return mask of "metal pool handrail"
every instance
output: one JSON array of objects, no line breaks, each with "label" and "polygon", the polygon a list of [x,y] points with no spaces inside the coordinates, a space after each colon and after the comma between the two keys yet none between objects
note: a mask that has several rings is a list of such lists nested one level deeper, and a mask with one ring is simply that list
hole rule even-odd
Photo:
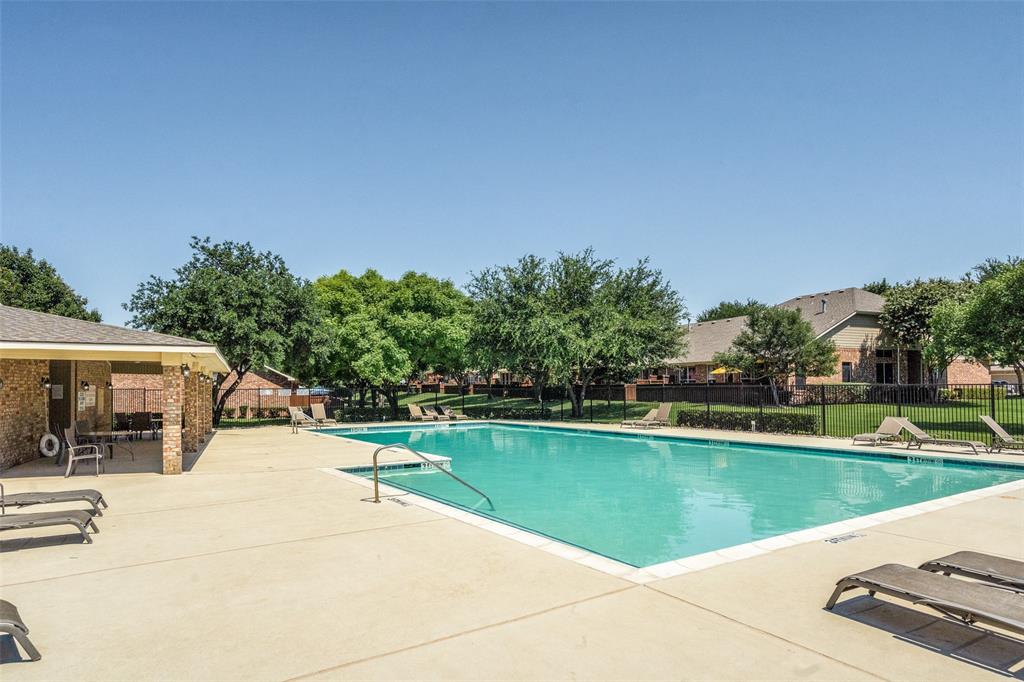
[{"label": "metal pool handrail", "polygon": [[374,503],[379,503],[378,456],[381,451],[393,448],[401,448],[406,450],[421,459],[435,468],[478,494],[486,500],[490,506],[491,510],[495,509],[492,500],[484,493],[477,488],[462,479],[453,473],[447,470],[409,446],[403,443],[392,443],[394,444],[383,445],[377,448],[373,454],[373,463]]}]

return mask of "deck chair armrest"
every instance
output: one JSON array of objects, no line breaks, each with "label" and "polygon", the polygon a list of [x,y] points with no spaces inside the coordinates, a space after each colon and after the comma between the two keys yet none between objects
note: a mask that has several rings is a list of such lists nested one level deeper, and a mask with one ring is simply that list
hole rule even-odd
[{"label": "deck chair armrest", "polygon": [[73,452],[80,450],[92,450],[98,454],[100,454],[100,444],[83,444],[81,445],[71,446],[67,446],[67,449]]}]

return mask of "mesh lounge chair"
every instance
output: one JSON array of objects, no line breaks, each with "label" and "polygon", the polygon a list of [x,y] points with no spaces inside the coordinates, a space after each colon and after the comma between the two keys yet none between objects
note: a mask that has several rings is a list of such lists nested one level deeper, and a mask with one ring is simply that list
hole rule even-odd
[{"label": "mesh lounge chair", "polygon": [[37,661],[41,659],[41,654],[33,645],[28,637],[29,630],[21,618],[17,608],[11,603],[0,599],[0,633],[8,633],[19,644],[32,661]]},{"label": "mesh lounge chair", "polygon": [[1024,438],[1018,438],[1011,435],[997,422],[990,416],[981,414],[980,419],[993,431],[993,436],[991,450],[997,452],[1005,448],[1010,449],[1024,449]]},{"label": "mesh lounge chair", "polygon": [[295,407],[288,407],[289,414],[291,419],[292,432],[297,433],[300,427],[310,427],[319,428],[319,425],[317,421],[304,413],[301,408]]},{"label": "mesh lounge chair", "polygon": [[663,426],[669,426],[669,420],[672,404],[673,403],[667,402],[659,403],[655,419],[657,423]]},{"label": "mesh lounge chair", "polygon": [[90,489],[47,492],[30,492],[6,494],[2,483],[0,483],[0,515],[5,514],[7,506],[21,507],[39,504],[48,504],[83,501],[92,505],[94,515],[102,516],[101,504],[105,509],[108,505],[99,491]]},{"label": "mesh lounge chair", "polygon": [[450,420],[456,421],[461,420],[467,420],[472,418],[467,415],[456,413],[448,406],[442,406],[438,408],[442,413],[442,415]]},{"label": "mesh lounge chair", "polygon": [[903,427],[899,420],[893,417],[885,417],[875,432],[858,434],[853,437],[853,444],[860,442],[868,442],[872,445],[875,446],[882,442],[893,441],[898,441]]},{"label": "mesh lounge chair", "polygon": [[622,427],[644,428],[655,426],[659,426],[656,421],[657,409],[651,409],[644,417],[638,420],[626,420],[620,423]]},{"label": "mesh lounge chair", "polygon": [[339,423],[334,419],[328,418],[323,403],[312,403],[310,406],[312,417],[319,425],[336,425]]},{"label": "mesh lounge chair", "polygon": [[1024,595],[989,585],[961,580],[898,564],[886,564],[848,576],[840,580],[824,608],[830,610],[834,607],[840,595],[848,590],[860,588],[866,589],[871,596],[878,592],[919,605],[927,606],[947,616],[959,619],[968,624],[982,623],[992,625],[1024,635]]},{"label": "mesh lounge chair", "polygon": [[971,449],[975,455],[979,454],[979,448],[988,453],[988,446],[979,441],[974,441],[958,439],[952,439],[934,438],[905,418],[899,418],[898,420],[903,427],[911,434],[911,439],[907,445],[908,449],[915,445],[920,449],[925,444],[934,446],[939,445],[959,446]]},{"label": "mesh lounge chair", "polygon": [[95,534],[99,532],[91,513],[83,510],[61,511],[43,512],[24,514],[10,514],[0,515],[0,531],[26,529],[65,525],[73,525],[78,529],[86,543],[93,543],[87,531],[90,526]]},{"label": "mesh lounge chair", "polygon": [[1024,593],[1024,562],[1006,558],[970,551],[962,551],[927,562],[918,567],[923,570],[947,575],[956,574],[989,583],[1010,590]]},{"label": "mesh lounge chair", "polygon": [[97,444],[78,445],[75,435],[71,427],[66,427],[61,432],[64,436],[64,445],[68,459],[65,477],[69,477],[73,472],[77,462],[93,459],[96,464],[96,475],[99,475],[101,466],[103,463],[103,447]]},{"label": "mesh lounge chair", "polygon": [[429,420],[436,421],[438,418],[436,414],[431,414],[427,413],[418,405],[411,403],[407,405],[410,415],[410,419],[414,421],[425,421]]}]

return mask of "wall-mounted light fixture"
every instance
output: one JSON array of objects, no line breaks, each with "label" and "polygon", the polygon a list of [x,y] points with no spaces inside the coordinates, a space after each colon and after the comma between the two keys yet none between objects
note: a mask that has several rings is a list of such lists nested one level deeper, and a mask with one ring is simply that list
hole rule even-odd
[{"label": "wall-mounted light fixture", "polygon": [[41,377],[40,385],[43,390],[49,390],[51,387],[51,379],[47,376]]},{"label": "wall-mounted light fixture", "polygon": [[107,381],[106,383],[106,387],[108,390],[112,390],[113,389],[113,385],[111,381]]},{"label": "wall-mounted light fixture", "polygon": [[0,388],[1,390],[4,386],[4,382],[3,379],[0,379]]},{"label": "wall-mounted light fixture", "polygon": [[89,382],[85,381],[80,381],[80,386],[82,390],[87,391],[89,390],[90,386]]},{"label": "wall-mounted light fixture", "polygon": [[187,364],[182,364],[181,366],[181,370],[183,377],[188,378],[190,375],[190,369]]}]

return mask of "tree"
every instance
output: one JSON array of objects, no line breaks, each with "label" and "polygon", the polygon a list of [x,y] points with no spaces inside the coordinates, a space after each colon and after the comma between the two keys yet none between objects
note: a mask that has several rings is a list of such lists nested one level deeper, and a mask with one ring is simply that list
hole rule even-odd
[{"label": "tree", "polygon": [[309,283],[292,275],[281,257],[269,252],[257,252],[250,243],[225,242],[212,244],[209,238],[202,239],[193,236],[190,243],[193,253],[189,262],[174,270],[175,278],[167,280],[154,276],[140,284],[124,308],[134,314],[129,323],[134,327],[193,338],[217,345],[234,371],[234,380],[222,390],[215,406],[214,421],[218,423],[227,401],[250,370],[269,364],[308,377],[326,340],[319,324]]},{"label": "tree", "polygon": [[983,262],[975,267],[964,276],[964,280],[975,283],[982,283],[1006,271],[1014,268],[1024,263],[1024,258],[1017,256],[1009,255],[1004,259],[994,258],[988,258]]},{"label": "tree", "polygon": [[750,314],[746,327],[737,335],[728,351],[714,354],[713,362],[720,366],[739,369],[751,376],[769,380],[776,402],[778,402],[777,388],[785,385],[792,375],[813,376],[827,376],[834,372],[838,356],[834,342],[816,338],[811,324],[796,310],[772,307],[755,310]]},{"label": "tree", "polygon": [[488,324],[487,330],[474,331],[478,343],[491,343],[496,355],[510,369],[532,373],[535,382],[555,381],[564,384],[572,404],[572,415],[580,418],[589,385],[599,376],[624,378],[642,367],[655,365],[680,351],[681,339],[678,329],[684,305],[660,273],[643,260],[631,268],[615,269],[613,261],[598,259],[590,248],[577,254],[561,254],[552,262],[526,255],[514,265],[488,270],[475,276],[469,288],[474,299],[477,323]]},{"label": "tree", "polygon": [[723,301],[711,308],[702,311],[696,318],[696,322],[704,322],[748,315],[755,310],[766,307],[767,305],[752,298],[748,298],[745,303],[739,300],[729,301]]},{"label": "tree", "polygon": [[[959,301],[963,299],[970,287],[970,283],[953,281],[941,278],[935,278],[927,280],[917,280],[892,287],[887,294],[880,318],[881,325],[888,337],[900,347],[927,347],[931,339],[931,322],[934,311],[941,302],[949,300]],[[929,364],[929,369],[938,369],[935,365]]]},{"label": "tree", "polygon": [[465,372],[470,324],[469,300],[448,280],[439,280],[424,274],[409,272],[396,281],[386,279],[372,269],[357,277],[343,270],[334,275],[318,279],[314,284],[318,305],[325,313],[324,323],[330,330],[333,341],[325,363],[325,372],[334,379],[357,388],[363,396],[368,388],[380,391],[387,399],[394,415],[398,412],[398,390],[402,383],[426,371],[460,375]]},{"label": "tree", "polygon": [[865,284],[862,288],[866,291],[884,296],[894,287],[883,277],[881,280],[875,281]]},{"label": "tree", "polygon": [[970,356],[969,345],[965,332],[965,318],[968,307],[958,299],[947,299],[937,304],[933,310],[931,318],[929,339],[924,348],[924,358],[927,365],[943,371],[959,356]]},{"label": "tree", "polygon": [[985,358],[1002,365],[1015,368],[1020,390],[1024,393],[1024,262],[1002,268],[1001,272],[983,280],[974,290],[964,306],[961,335],[964,354],[976,358]]},{"label": "tree", "polygon": [[0,304],[95,322],[101,321],[100,313],[95,309],[87,310],[87,299],[75,292],[46,260],[35,258],[31,249],[21,253],[17,247],[0,245]]}]

